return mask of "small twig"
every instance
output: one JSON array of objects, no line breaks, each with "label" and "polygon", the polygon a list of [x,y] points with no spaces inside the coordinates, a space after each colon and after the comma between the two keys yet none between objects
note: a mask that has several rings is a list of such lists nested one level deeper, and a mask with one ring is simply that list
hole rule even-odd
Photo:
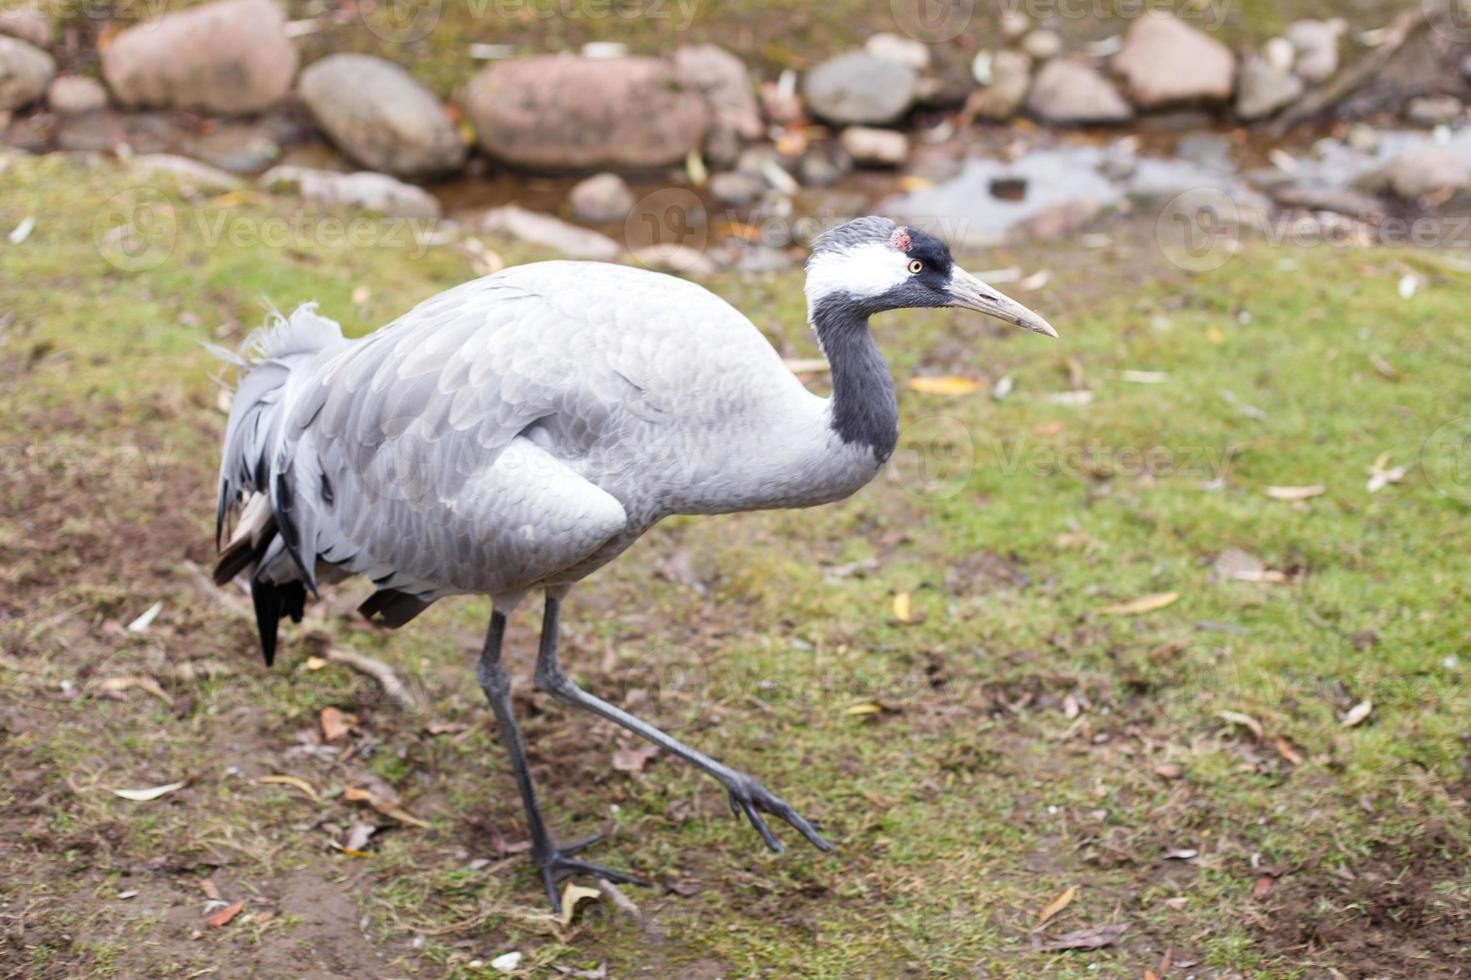
[{"label": "small twig", "polygon": [[637,905],[612,882],[600,878],[595,882],[602,897],[617,910],[630,918],[647,936],[658,936],[658,931],[645,917]]},{"label": "small twig", "polygon": [[416,695],[402,682],[391,668],[382,662],[350,650],[335,647],[327,649],[325,657],[328,661],[338,663],[370,676],[378,682],[387,696],[408,713],[417,713],[423,708]]}]

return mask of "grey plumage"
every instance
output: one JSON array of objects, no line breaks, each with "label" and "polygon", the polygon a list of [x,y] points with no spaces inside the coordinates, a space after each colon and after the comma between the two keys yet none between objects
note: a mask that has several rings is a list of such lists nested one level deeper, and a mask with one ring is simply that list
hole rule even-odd
[{"label": "grey plumage", "polygon": [[378,588],[361,610],[386,625],[401,626],[439,598],[457,594],[489,594],[495,611],[479,673],[516,763],[539,866],[554,904],[556,875],[596,869],[555,848],[543,827],[510,711],[508,682],[498,658],[507,613],[532,589],[546,590],[547,608],[537,685],[661,745],[718,778],[770,847],[780,848],[758,813],[777,814],[819,847],[829,846],[804,819],[758,784],[577,688],[556,664],[556,626],[560,600],[569,587],[616,556],[663,516],[816,505],[845,497],[872,479],[898,440],[895,388],[868,327],[871,314],[900,307],[965,306],[1050,334],[1046,322],[955,268],[942,242],[884,219],[867,217],[834,230],[816,242],[807,275],[808,316],[833,369],[834,397],[826,400],[805,390],[749,319],[699,285],[644,270],[596,263],[548,262],[512,268],[440,293],[368,337],[350,342],[310,304],[272,322],[246,347],[246,369],[226,425],[219,482],[218,537],[233,506],[247,505],[215,572],[221,581],[249,570],[263,650],[270,661],[280,617],[297,618],[317,582],[361,574]]}]

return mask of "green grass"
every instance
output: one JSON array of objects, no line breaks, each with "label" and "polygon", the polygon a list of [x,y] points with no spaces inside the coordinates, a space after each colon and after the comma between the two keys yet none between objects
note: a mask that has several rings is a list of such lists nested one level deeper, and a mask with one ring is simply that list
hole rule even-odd
[{"label": "green grass", "polygon": [[[0,907],[12,929],[0,966],[45,975],[296,971],[311,949],[339,974],[487,976],[493,956],[521,949],[528,973],[608,964],[611,975],[1138,977],[1171,950],[1181,976],[1309,977],[1379,961],[1379,975],[1449,976],[1468,924],[1467,723],[1467,486],[1420,448],[1442,423],[1468,414],[1467,273],[1436,253],[1249,247],[1219,271],[1184,278],[1130,233],[1100,253],[1058,246],[968,257],[971,267],[1050,267],[1050,284],[1024,297],[1061,330],[1054,343],[941,311],[888,315],[874,324],[901,384],[918,373],[961,373],[985,384],[958,398],[902,392],[905,434],[892,468],[850,501],[817,510],[671,520],[572,595],[564,661],[580,682],[760,778],[826,827],[840,850],[765,853],[708,780],[662,756],[636,776],[610,768],[620,734],[517,689],[553,826],[566,836],[614,826],[592,859],[638,871],[690,894],[630,889],[655,934],[595,903],[566,931],[546,919],[524,857],[494,851],[525,836],[509,772],[470,668],[487,612],[483,601],[446,602],[398,634],[373,632],[346,615],[364,588],[329,590],[323,620],[289,630],[275,671],[259,665],[249,620],[197,585],[191,566],[208,565],[215,441],[223,423],[203,342],[236,344],[265,308],[314,298],[357,334],[472,273],[453,245],[343,247],[209,243],[211,220],[315,222],[287,199],[187,201],[159,183],[177,235],[152,268],[120,272],[93,245],[98,217],[126,178],[51,158],[11,167],[0,230],[40,217],[29,241],[0,249],[0,415],[0,754],[16,777],[0,787]],[[795,272],[750,282],[724,276],[711,283],[796,357],[813,355]],[[339,791],[376,780],[431,828],[384,826],[362,859],[332,852],[326,840],[369,812]],[[429,699],[425,716],[406,716],[357,673],[307,662],[331,644],[385,659]],[[313,755],[300,747],[327,705],[359,716],[352,759]],[[1114,921],[1131,927],[1116,945],[1097,951],[1039,952],[1033,940]],[[1283,584],[1216,581],[1211,563],[1226,548],[1244,549],[1287,578]],[[198,877],[251,904],[231,926],[207,929]],[[514,617],[509,658],[524,677],[534,648],[535,612]],[[135,688],[116,701],[97,692],[104,679],[156,677],[172,705]],[[105,791],[190,779],[189,787],[153,803],[130,803]],[[1106,615],[1103,608],[1165,591],[1179,600],[1141,616]],[[1405,477],[1371,496],[1366,469],[1384,452]],[[1049,401],[1074,375],[1094,393],[1086,407]],[[306,778],[323,799],[253,779],[274,772]],[[1039,931],[1037,912],[1070,885],[1076,899]],[[144,634],[121,629],[160,597],[166,609]],[[1325,487],[1300,504],[1270,498],[1268,486]],[[894,593],[911,593],[915,623],[894,621]],[[1408,301],[1395,288],[1408,270],[1426,281]],[[1339,719],[1366,699],[1374,711],[1354,728]],[[1003,374],[1015,390],[999,403],[984,393]],[[1126,381],[1135,370],[1166,372],[1162,385]],[[1262,737],[1220,713],[1249,715]]]}]

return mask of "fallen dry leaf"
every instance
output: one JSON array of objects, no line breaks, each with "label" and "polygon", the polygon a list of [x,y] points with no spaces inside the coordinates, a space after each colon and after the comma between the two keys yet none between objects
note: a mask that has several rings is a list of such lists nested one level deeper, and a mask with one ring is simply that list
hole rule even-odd
[{"label": "fallen dry leaf", "polygon": [[1060,935],[1050,942],[1042,944],[1039,948],[1043,951],[1061,951],[1077,949],[1094,949],[1106,947],[1117,941],[1128,928],[1127,924],[1120,923],[1092,927]]},{"label": "fallen dry leaf", "polygon": [[207,899],[213,901],[222,901],[222,897],[215,883],[209,878],[202,878],[199,883],[201,890]]},{"label": "fallen dry leaf", "polygon": [[220,928],[226,925],[236,917],[244,908],[245,904],[244,900],[239,900],[215,912],[206,919],[206,925],[211,928]]},{"label": "fallen dry leaf", "polygon": [[1301,765],[1304,761],[1302,755],[1295,750],[1283,737],[1279,736],[1275,739],[1274,746],[1279,755],[1286,761],[1294,765]]},{"label": "fallen dry leaf", "polygon": [[182,781],[153,787],[136,789],[115,789],[110,791],[116,796],[136,802],[147,802],[155,800],[178,790],[187,785],[187,781]]},{"label": "fallen dry leaf", "polygon": [[1372,463],[1368,470],[1370,475],[1366,485],[1366,491],[1371,494],[1377,493],[1385,487],[1402,481],[1407,471],[1405,466],[1388,467],[1388,463],[1390,456],[1389,452],[1384,452]]},{"label": "fallen dry leaf", "polygon": [[892,611],[896,620],[901,623],[912,623],[912,600],[909,592],[901,591],[894,595],[892,603]]},{"label": "fallen dry leaf", "polygon": [[375,825],[362,821],[354,821],[350,827],[340,849],[350,853],[362,853],[366,851],[367,844],[378,829]]},{"label": "fallen dry leaf", "polygon": [[1273,499],[1285,501],[1298,501],[1321,495],[1326,492],[1326,487],[1322,485],[1311,485],[1309,486],[1270,486],[1266,488],[1266,495]]},{"label": "fallen dry leaf", "polygon": [[352,802],[366,802],[376,811],[399,822],[422,828],[429,828],[429,824],[404,810],[397,802],[383,799],[369,791],[355,787],[348,786],[343,789],[343,799]]},{"label": "fallen dry leaf", "polygon": [[659,750],[658,746],[650,744],[635,746],[621,746],[612,754],[612,765],[615,770],[632,773],[641,773],[649,761],[658,754]]},{"label": "fallen dry leaf", "polygon": [[876,703],[868,702],[853,705],[846,709],[845,714],[852,716],[855,715],[863,715],[876,714],[882,712],[882,706]]},{"label": "fallen dry leaf", "polygon": [[598,889],[579,885],[569,882],[564,889],[561,899],[561,923],[564,928],[570,926],[578,903],[584,899],[597,899],[602,895]]},{"label": "fallen dry leaf", "polygon": [[1232,724],[1247,728],[1257,740],[1263,739],[1264,731],[1262,725],[1254,718],[1249,715],[1240,712],[1229,710],[1223,710],[1218,713],[1218,717]]},{"label": "fallen dry leaf", "polygon": [[1368,718],[1374,708],[1371,700],[1365,699],[1348,710],[1342,719],[1342,727],[1353,727],[1358,725]]},{"label": "fallen dry leaf", "polygon": [[1266,896],[1275,884],[1275,879],[1273,876],[1264,874],[1259,876],[1254,882],[1252,890],[1252,895],[1253,899],[1260,900]]},{"label": "fallen dry leaf", "polygon": [[319,720],[324,739],[328,742],[332,742],[347,736],[358,720],[354,714],[344,712],[337,708],[329,706],[321,710]]},{"label": "fallen dry leaf", "polygon": [[173,699],[161,686],[155,678],[144,675],[129,675],[108,678],[97,684],[97,690],[104,693],[118,693],[133,688],[138,688],[159,699],[168,705],[173,706]]},{"label": "fallen dry leaf", "polygon": [[956,396],[970,394],[980,388],[980,382],[974,379],[951,375],[949,376],[922,376],[909,379],[907,385],[910,390],[925,394]]},{"label": "fallen dry leaf", "polygon": [[1058,894],[1038,913],[1037,922],[1038,926],[1043,925],[1069,906],[1075,898],[1079,888],[1075,885],[1067,888]]},{"label": "fallen dry leaf", "polygon": [[307,797],[314,802],[320,802],[320,796],[317,790],[305,780],[298,777],[287,775],[273,775],[258,776],[256,782],[263,784],[277,784],[291,786],[299,790]]},{"label": "fallen dry leaf", "polygon": [[1101,607],[1098,612],[1104,615],[1138,615],[1148,613],[1168,606],[1178,600],[1180,594],[1174,591],[1146,595],[1127,602]]}]

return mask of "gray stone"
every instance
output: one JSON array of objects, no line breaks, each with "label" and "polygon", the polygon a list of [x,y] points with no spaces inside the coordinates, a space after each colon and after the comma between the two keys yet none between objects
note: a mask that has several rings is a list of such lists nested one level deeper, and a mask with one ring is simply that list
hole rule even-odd
[{"label": "gray stone", "polygon": [[50,46],[52,33],[50,21],[45,13],[35,8],[15,8],[0,11],[0,34],[12,36],[44,49]]},{"label": "gray stone", "polygon": [[1406,118],[1418,124],[1432,126],[1451,122],[1462,115],[1464,107],[1460,101],[1452,95],[1416,97],[1410,100],[1406,108]]},{"label": "gray stone", "polygon": [[1294,71],[1300,77],[1311,83],[1320,83],[1335,74],[1339,65],[1338,42],[1346,27],[1346,23],[1340,17],[1327,20],[1301,20],[1288,25],[1284,34],[1295,50]]},{"label": "gray stone", "polygon": [[1111,68],[1122,77],[1129,97],[1135,105],[1146,110],[1184,103],[1222,101],[1231,98],[1234,84],[1235,60],[1231,50],[1221,43],[1168,14],[1151,13],[1134,21],[1127,32],[1123,48],[1112,58]]},{"label": "gray stone", "polygon": [[122,31],[101,52],[102,72],[115,97],[124,105],[179,108],[226,114],[250,114],[266,108],[287,95],[299,61],[295,46],[286,34],[286,19],[272,0],[222,0],[187,9]]},{"label": "gray stone", "polygon": [[803,78],[802,91],[807,104],[815,114],[834,123],[867,125],[891,123],[903,116],[913,102],[917,76],[912,68],[868,53],[855,51],[840,55],[818,65]]},{"label": "gray stone", "polygon": [[1060,124],[1114,123],[1126,121],[1132,117],[1132,110],[1111,82],[1094,69],[1073,61],[1056,59],[1045,64],[1037,75],[1026,98],[1026,108],[1045,122]]},{"label": "gray stone", "polygon": [[718,46],[706,44],[679,47],[673,57],[675,73],[681,83],[700,93],[707,103],[711,116],[711,128],[707,138],[707,153],[718,159],[731,159],[738,150],[740,141],[757,139],[762,133],[761,119],[750,77],[745,65],[739,58]]},{"label": "gray stone", "polygon": [[105,108],[108,102],[107,90],[100,82],[85,76],[63,76],[53,79],[47,91],[47,106],[58,115],[71,115],[94,111]]},{"label": "gray stone", "polygon": [[716,174],[711,177],[708,186],[708,192],[713,199],[720,204],[737,207],[748,206],[763,197],[766,191],[766,183],[762,176],[744,171],[731,171]]},{"label": "gray stone", "polygon": [[55,73],[55,63],[50,55],[28,42],[8,36],[0,36],[0,112],[7,112],[21,108],[41,98]]},{"label": "gray stone", "polygon": [[840,137],[840,143],[844,151],[859,165],[886,167],[897,167],[904,163],[909,154],[909,140],[903,133],[894,130],[855,126],[844,129]]},{"label": "gray stone", "polygon": [[1363,123],[1353,123],[1349,128],[1344,137],[1345,145],[1362,153],[1373,154],[1378,148],[1380,144],[1379,133],[1372,127]]},{"label": "gray stone", "polygon": [[1031,81],[1031,65],[1028,56],[1020,52],[1001,50],[991,55],[987,68],[988,82],[983,89],[973,94],[967,104],[974,117],[990,121],[1003,121],[1010,118],[1018,111],[1026,97]]},{"label": "gray stone", "polygon": [[632,251],[629,257],[634,263],[656,271],[703,277],[713,275],[716,271],[715,264],[700,251],[688,246],[671,243],[662,243],[642,247]]},{"label": "gray stone", "polygon": [[803,185],[811,187],[825,187],[837,183],[851,170],[851,162],[842,154],[835,156],[818,149],[809,149],[798,162],[798,178]]},{"label": "gray stone", "polygon": [[948,46],[933,52],[930,67],[922,72],[916,82],[914,104],[929,108],[941,108],[962,104],[975,89],[976,83],[971,73],[968,58]]},{"label": "gray stone", "polygon": [[1235,106],[1237,116],[1248,121],[1262,119],[1290,104],[1302,95],[1304,88],[1303,82],[1290,71],[1279,68],[1263,57],[1248,56],[1242,65]]},{"label": "gray stone", "polygon": [[1355,187],[1375,193],[1387,193],[1406,200],[1413,200],[1422,196],[1446,190],[1459,191],[1471,188],[1471,161],[1449,148],[1425,143],[1403,153],[1383,167],[1355,181]]},{"label": "gray stone", "polygon": [[298,88],[302,99],[327,137],[349,158],[374,170],[406,177],[421,177],[453,171],[462,166],[467,152],[454,126],[444,114],[437,98],[398,65],[366,54],[334,54],[312,64],[302,72]]},{"label": "gray stone", "polygon": [[612,224],[624,221],[636,203],[634,195],[628,184],[618,175],[610,173],[601,173],[582,180],[573,187],[569,195],[569,201],[572,213],[578,220],[594,224]]},{"label": "gray stone", "polygon": [[487,211],[480,224],[484,231],[500,233],[517,240],[543,246],[573,258],[600,260],[610,260],[618,256],[620,248],[614,240],[597,232],[582,228],[552,216],[524,209],[512,204]]},{"label": "gray stone", "polygon": [[388,175],[369,172],[343,173],[291,166],[280,166],[269,171],[260,178],[261,186],[273,191],[293,191],[305,198],[329,205],[355,207],[388,215],[426,219],[438,218],[440,211],[437,200],[421,188],[408,184]]},{"label": "gray stone", "polygon": [[227,121],[222,121],[200,133],[190,134],[180,141],[178,151],[224,170],[238,174],[253,174],[261,172],[277,162],[282,152],[281,145],[267,126],[258,121]]},{"label": "gray stone", "polygon": [[1002,11],[999,22],[999,28],[1002,38],[1008,41],[1013,41],[1024,36],[1032,26],[1027,15],[1019,9],[1009,8]]},{"label": "gray stone", "polygon": [[493,64],[479,72],[465,87],[465,108],[476,129],[479,143],[486,152],[517,165],[552,169],[647,168],[680,161],[700,144],[711,118],[702,94],[679,83],[670,64],[651,58],[589,59],[565,55],[541,56]]}]

